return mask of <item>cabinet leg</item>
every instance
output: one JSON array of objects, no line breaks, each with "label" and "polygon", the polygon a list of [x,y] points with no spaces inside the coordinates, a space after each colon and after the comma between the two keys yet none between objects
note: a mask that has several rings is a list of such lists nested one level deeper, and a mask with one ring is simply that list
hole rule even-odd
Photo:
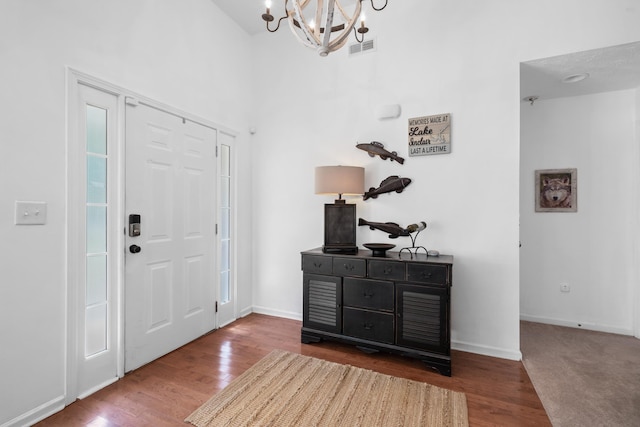
[{"label": "cabinet leg", "polygon": [[367,347],[361,346],[356,346],[359,350],[367,354],[371,354],[378,353],[379,351],[379,350]]},{"label": "cabinet leg", "polygon": [[322,341],[322,338],[318,337],[314,335],[310,335],[302,331],[301,336],[301,342],[305,344],[318,343]]},{"label": "cabinet leg", "polygon": [[422,360],[422,361],[427,367],[428,368],[433,370],[444,376],[452,377],[451,376],[451,366],[441,365],[437,365],[432,362],[433,361]]}]

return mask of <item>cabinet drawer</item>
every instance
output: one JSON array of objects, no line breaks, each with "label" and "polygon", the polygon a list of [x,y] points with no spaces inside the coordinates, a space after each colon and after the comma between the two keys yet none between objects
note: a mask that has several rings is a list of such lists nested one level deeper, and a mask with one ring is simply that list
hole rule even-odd
[{"label": "cabinet drawer", "polygon": [[411,263],[407,263],[407,281],[437,284],[448,284],[448,269],[446,265],[425,264]]},{"label": "cabinet drawer", "polygon": [[345,278],[343,282],[343,304],[346,306],[370,309],[390,311],[394,311],[394,286],[393,282],[351,278]]},{"label": "cabinet drawer", "polygon": [[405,266],[403,262],[393,261],[389,261],[369,260],[369,277],[374,278],[388,280],[405,280]]},{"label": "cabinet drawer", "polygon": [[394,318],[393,314],[344,307],[343,312],[343,334],[353,337],[391,344],[394,344]]},{"label": "cabinet drawer", "polygon": [[337,258],[333,258],[333,274],[347,276],[353,276],[362,277],[366,276],[366,261],[362,259],[335,257]]},{"label": "cabinet drawer", "polygon": [[302,255],[302,268],[305,273],[328,274],[332,274],[332,257],[319,256],[315,255]]}]

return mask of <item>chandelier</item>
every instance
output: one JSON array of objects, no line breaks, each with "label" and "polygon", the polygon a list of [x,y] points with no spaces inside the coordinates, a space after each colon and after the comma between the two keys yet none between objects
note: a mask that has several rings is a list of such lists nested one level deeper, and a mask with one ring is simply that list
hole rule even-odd
[{"label": "chandelier", "polygon": [[[369,30],[365,24],[365,17],[362,11],[362,2],[367,0],[284,0],[285,15],[278,19],[276,28],[272,29],[269,24],[275,20],[271,12],[271,0],[266,0],[266,13],[262,14],[262,18],[266,23],[267,31],[276,32],[279,28],[282,20],[288,19],[290,28],[303,45],[317,50],[320,56],[326,56],[330,53],[341,48],[345,43],[352,30],[357,41],[362,44],[365,35]],[[388,0],[380,7],[375,7],[374,0],[370,0],[372,8],[376,11],[382,10],[387,6]],[[341,2],[346,4],[355,3],[349,7],[344,7]],[[356,22],[360,17],[360,26],[356,29]]]}]

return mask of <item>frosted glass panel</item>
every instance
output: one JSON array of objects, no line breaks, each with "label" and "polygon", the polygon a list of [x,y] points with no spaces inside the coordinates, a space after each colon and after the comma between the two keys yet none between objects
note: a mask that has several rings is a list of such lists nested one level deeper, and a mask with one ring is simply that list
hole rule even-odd
[{"label": "frosted glass panel", "polygon": [[228,177],[221,177],[221,207],[230,207],[230,178]]},{"label": "frosted glass panel", "polygon": [[85,104],[86,120],[86,139],[85,143],[86,151],[86,174],[85,178],[86,186],[86,225],[85,282],[84,286],[85,294],[84,354],[89,357],[108,350],[109,297],[108,292],[107,218],[108,206],[108,168],[107,143],[108,113],[107,109]]},{"label": "frosted glass panel", "polygon": [[107,154],[107,110],[89,105],[86,105],[86,126],[87,148],[87,152],[99,154]]},{"label": "frosted glass panel", "polygon": [[85,320],[85,356],[87,357],[103,351],[107,349],[107,303],[88,307],[87,306]]},{"label": "frosted glass panel", "polygon": [[86,229],[87,237],[87,253],[105,253],[107,248],[106,231],[107,231],[106,222],[106,216],[107,210],[106,206],[87,206],[87,213],[86,221],[87,231]]},{"label": "frosted glass panel", "polygon": [[222,244],[221,253],[221,269],[222,271],[229,270],[229,244],[230,244],[229,240],[224,240],[220,243]]},{"label": "frosted glass panel", "polygon": [[230,287],[229,278],[229,272],[224,270],[221,274],[220,279],[220,291],[221,303],[223,304],[228,302],[230,298],[229,297],[229,291]]},{"label": "frosted glass panel", "polygon": [[222,145],[221,148],[221,171],[220,175],[223,176],[227,176],[227,177],[231,175],[230,170],[230,147],[226,145]]},{"label": "frosted glass panel", "polygon": [[86,305],[88,306],[104,302],[107,300],[107,254],[95,255],[87,257],[86,271]]},{"label": "frosted glass panel", "polygon": [[231,147],[227,145],[221,145],[220,176],[220,199],[221,237],[220,264],[220,297],[223,304],[230,301],[231,273],[230,269],[231,263],[231,185]]},{"label": "frosted glass panel", "polygon": [[103,157],[91,156],[87,156],[87,203],[106,203],[107,172],[106,171],[107,159]]},{"label": "frosted glass panel", "polygon": [[221,211],[221,238],[224,239],[229,239],[230,237],[230,209],[226,208],[222,208]]}]

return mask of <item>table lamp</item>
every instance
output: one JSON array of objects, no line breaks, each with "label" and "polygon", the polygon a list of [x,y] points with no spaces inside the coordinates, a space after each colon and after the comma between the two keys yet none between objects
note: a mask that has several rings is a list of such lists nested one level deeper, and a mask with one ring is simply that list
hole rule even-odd
[{"label": "table lamp", "polygon": [[356,204],[347,204],[342,195],[362,195],[364,191],[364,168],[351,166],[321,166],[315,168],[315,194],[337,194],[338,198],[331,204],[325,204],[324,219],[324,245],[322,249],[324,253],[354,254],[358,252],[358,248],[356,244]]}]

